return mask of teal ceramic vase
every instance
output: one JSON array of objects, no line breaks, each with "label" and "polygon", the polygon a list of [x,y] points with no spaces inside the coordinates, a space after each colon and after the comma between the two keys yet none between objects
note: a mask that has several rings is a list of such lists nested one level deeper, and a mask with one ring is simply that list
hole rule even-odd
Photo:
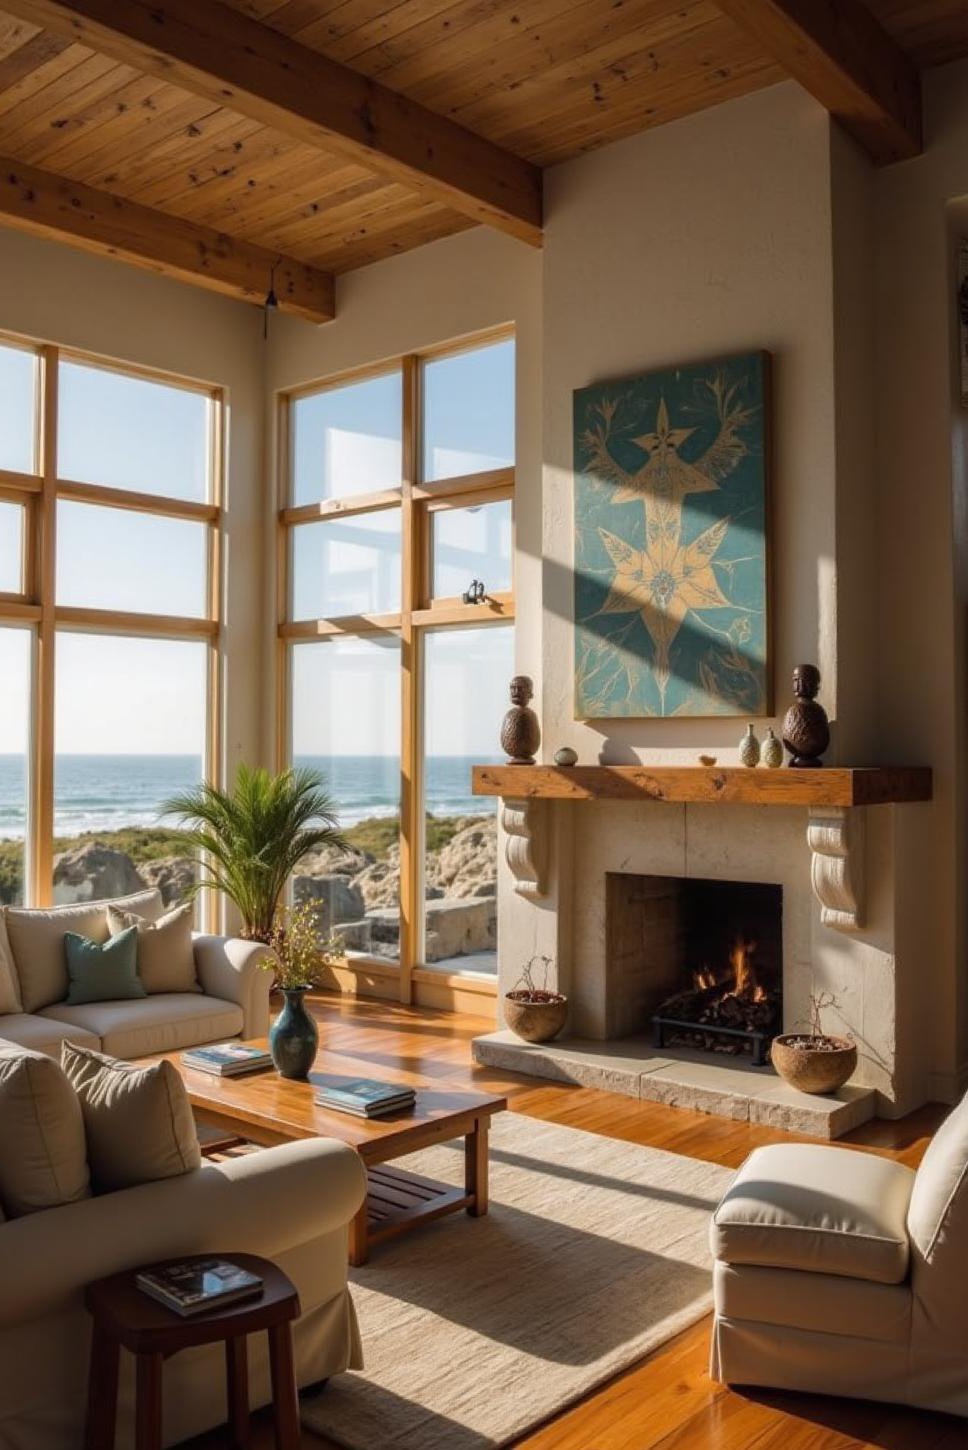
[{"label": "teal ceramic vase", "polygon": [[285,1005],[270,1027],[269,1044],[272,1059],[280,1075],[287,1079],[305,1080],[314,1062],[318,1046],[318,1027],[313,1017],[306,1009],[304,999],[307,986],[284,990]]}]

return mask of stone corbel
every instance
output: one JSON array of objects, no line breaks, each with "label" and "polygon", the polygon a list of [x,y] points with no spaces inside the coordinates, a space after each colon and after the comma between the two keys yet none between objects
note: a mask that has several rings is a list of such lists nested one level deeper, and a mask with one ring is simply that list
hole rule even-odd
[{"label": "stone corbel", "polygon": [[501,823],[506,837],[505,854],[514,882],[514,891],[527,898],[534,899],[546,895],[546,873],[548,834],[546,818],[547,802],[543,800],[503,798],[501,805]]},{"label": "stone corbel", "polygon": [[811,871],[812,888],[821,906],[821,922],[843,932],[855,932],[863,927],[865,903],[865,846],[866,824],[864,811],[856,808],[832,807],[810,807],[807,837],[812,854]]}]

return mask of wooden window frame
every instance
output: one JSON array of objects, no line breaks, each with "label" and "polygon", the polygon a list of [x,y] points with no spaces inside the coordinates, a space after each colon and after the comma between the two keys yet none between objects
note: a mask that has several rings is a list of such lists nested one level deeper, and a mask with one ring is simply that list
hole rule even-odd
[{"label": "wooden window frame", "polygon": [[[73,349],[0,333],[0,344],[30,351],[39,359],[35,405],[37,474],[0,470],[0,497],[24,503],[23,593],[0,595],[0,626],[31,626],[33,639],[28,757],[28,819],[25,851],[24,900],[36,905],[50,906],[53,896],[56,635],[60,631],[206,642],[206,724],[202,767],[207,781],[222,782],[224,484],[226,411],[224,389],[211,384]],[[206,397],[210,404],[209,459],[210,499],[201,503],[61,478],[57,466],[59,366],[63,360],[187,390]],[[206,610],[200,618],[58,605],[56,598],[57,503],[62,499],[200,523],[206,526]],[[202,909],[203,925],[210,930],[217,926],[218,904],[208,892]]]},{"label": "wooden window frame", "polygon": [[[469,1009],[496,996],[496,979],[481,974],[434,971],[421,961],[424,848],[422,700],[424,691],[423,642],[429,630],[514,623],[515,590],[504,591],[475,606],[456,598],[434,598],[431,591],[430,520],[435,511],[509,499],[512,510],[512,571],[516,469],[511,467],[426,482],[421,477],[422,367],[427,363],[515,337],[510,325],[331,377],[280,393],[277,400],[276,657],[276,748],[278,769],[292,762],[292,644],[341,636],[364,638],[388,633],[401,641],[400,832],[400,946],[398,963],[361,953],[351,953],[334,972],[340,987],[411,1003]],[[397,371],[402,377],[402,476],[398,487],[293,507],[292,407],[299,399]],[[401,609],[394,613],[294,621],[289,617],[292,585],[292,530],[300,524],[320,519],[350,516],[399,507],[401,519]]]}]

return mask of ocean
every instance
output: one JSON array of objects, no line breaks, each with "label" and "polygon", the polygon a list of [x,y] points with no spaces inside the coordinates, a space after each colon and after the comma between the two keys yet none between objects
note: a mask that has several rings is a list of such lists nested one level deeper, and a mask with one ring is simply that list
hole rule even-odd
[{"label": "ocean", "polygon": [[[190,756],[135,755],[125,756],[61,755],[56,762],[54,835],[64,836],[159,824],[161,802],[197,783],[201,773],[201,759]],[[392,757],[299,757],[296,763],[315,766],[326,774],[328,789],[338,804],[340,823],[347,828],[366,818],[396,814],[399,808],[399,766]],[[437,816],[492,813],[496,804],[491,798],[475,798],[469,793],[472,763],[497,763],[498,758],[447,757],[430,757],[425,767],[427,810]],[[26,832],[26,765],[22,756],[0,755],[0,838],[22,838]]]}]

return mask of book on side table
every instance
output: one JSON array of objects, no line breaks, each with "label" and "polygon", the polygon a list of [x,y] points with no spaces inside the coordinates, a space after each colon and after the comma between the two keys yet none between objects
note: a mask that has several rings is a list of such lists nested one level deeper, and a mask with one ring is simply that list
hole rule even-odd
[{"label": "book on side table", "polygon": [[266,1050],[236,1042],[229,1042],[202,1046],[187,1050],[180,1055],[184,1066],[220,1077],[232,1077],[262,1070],[273,1065],[270,1053]]},{"label": "book on side table", "polygon": [[317,1088],[314,1094],[314,1101],[320,1106],[364,1118],[378,1117],[412,1108],[415,1102],[415,1092],[412,1088],[363,1078],[344,1082],[338,1086],[323,1085]]},{"label": "book on side table", "polygon": [[228,1260],[212,1258],[177,1263],[138,1272],[134,1281],[140,1290],[179,1315],[188,1316],[213,1310],[241,1300],[257,1297],[263,1289],[263,1279]]}]

